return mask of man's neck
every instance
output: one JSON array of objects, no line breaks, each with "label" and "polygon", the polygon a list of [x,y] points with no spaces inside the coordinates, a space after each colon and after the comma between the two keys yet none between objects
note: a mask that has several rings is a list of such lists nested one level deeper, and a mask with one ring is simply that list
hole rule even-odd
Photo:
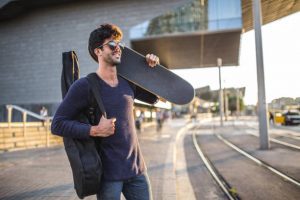
[{"label": "man's neck", "polygon": [[118,83],[117,75],[117,71],[116,66],[108,66],[99,64],[98,68],[96,72],[98,76],[108,84],[113,87],[117,85]]}]

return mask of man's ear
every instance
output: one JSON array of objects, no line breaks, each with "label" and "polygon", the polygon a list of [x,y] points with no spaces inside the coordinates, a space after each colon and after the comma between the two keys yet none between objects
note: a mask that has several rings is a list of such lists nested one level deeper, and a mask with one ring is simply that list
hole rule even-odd
[{"label": "man's ear", "polygon": [[97,56],[102,54],[102,53],[101,49],[97,48],[96,49],[95,47],[94,52]]}]

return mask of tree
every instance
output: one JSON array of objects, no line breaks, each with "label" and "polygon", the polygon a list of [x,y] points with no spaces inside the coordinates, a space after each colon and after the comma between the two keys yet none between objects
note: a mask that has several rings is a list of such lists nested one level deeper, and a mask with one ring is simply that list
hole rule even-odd
[{"label": "tree", "polygon": [[[229,96],[228,99],[228,107],[230,108],[228,108],[231,112],[232,113],[237,111],[237,96]],[[244,105],[243,98],[239,97],[239,103],[240,111],[244,110]]]}]

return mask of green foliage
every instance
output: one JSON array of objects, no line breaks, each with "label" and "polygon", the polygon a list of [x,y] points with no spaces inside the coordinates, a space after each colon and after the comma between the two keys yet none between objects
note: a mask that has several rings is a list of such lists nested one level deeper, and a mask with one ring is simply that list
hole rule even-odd
[{"label": "green foliage", "polygon": [[[228,108],[229,106],[228,110],[230,110],[232,112],[236,112],[237,110],[237,96],[229,96],[228,99]],[[244,103],[243,98],[239,97],[239,108],[240,106],[239,110],[241,111],[244,110]]]}]

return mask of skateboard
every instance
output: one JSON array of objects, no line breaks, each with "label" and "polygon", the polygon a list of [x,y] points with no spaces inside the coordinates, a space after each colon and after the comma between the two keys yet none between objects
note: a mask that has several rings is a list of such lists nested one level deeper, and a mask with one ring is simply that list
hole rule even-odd
[{"label": "skateboard", "polygon": [[125,47],[122,52],[121,63],[117,67],[117,71],[119,75],[127,80],[140,87],[170,102],[175,104],[182,105],[187,104],[192,101],[195,95],[195,91],[192,85],[185,80],[180,77],[163,66],[162,65],[158,65],[153,68],[149,67],[145,57],[139,53],[127,47]]}]

